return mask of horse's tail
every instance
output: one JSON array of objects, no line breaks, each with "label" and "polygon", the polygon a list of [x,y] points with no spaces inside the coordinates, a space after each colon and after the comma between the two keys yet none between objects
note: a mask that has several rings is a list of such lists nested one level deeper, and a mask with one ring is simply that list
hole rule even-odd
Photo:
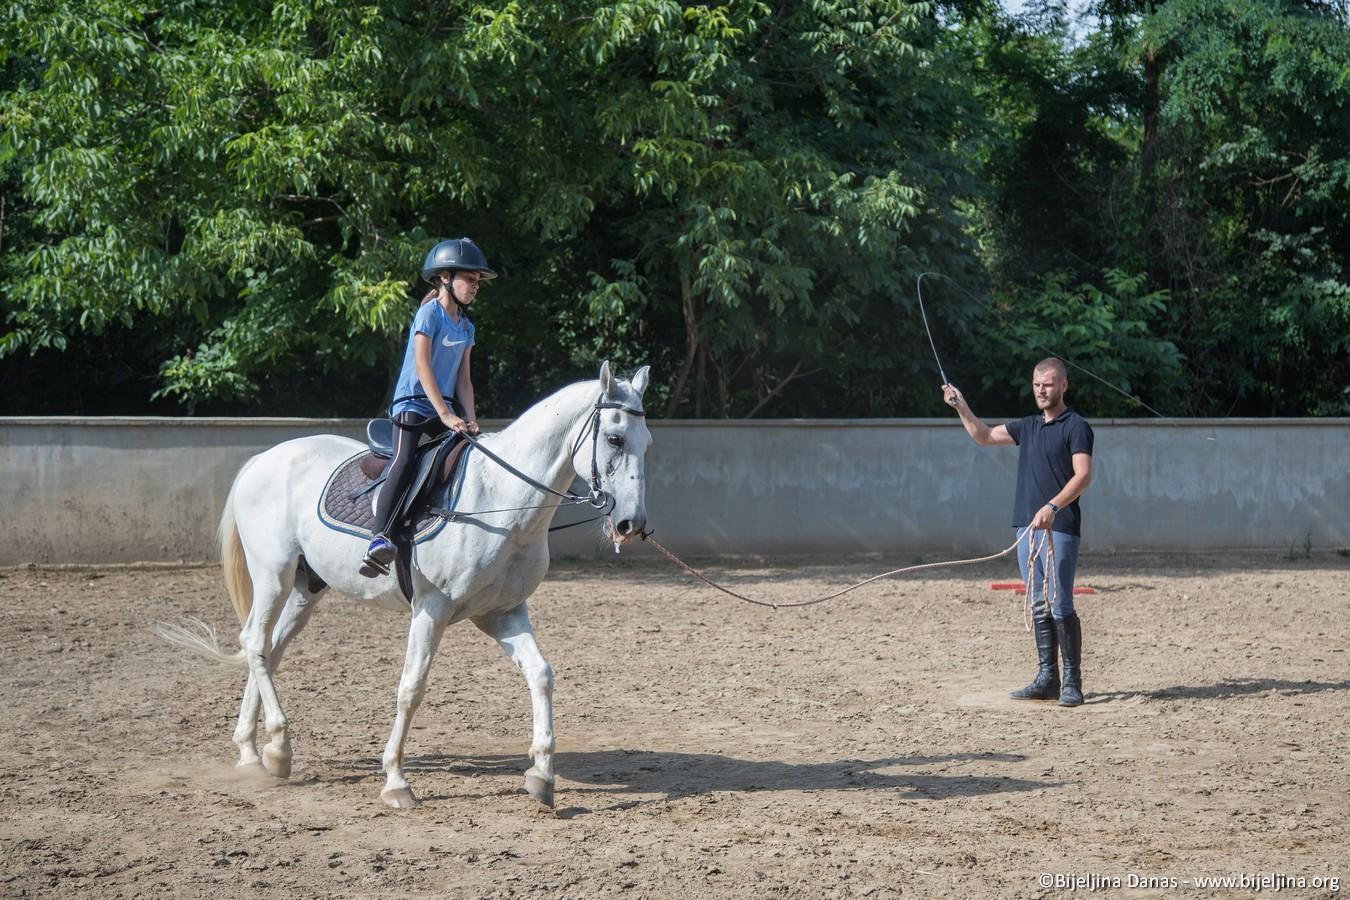
[{"label": "horse's tail", "polygon": [[251,609],[253,587],[234,512],[233,498],[239,479],[248,468],[247,463],[235,479],[227,496],[218,530],[218,537],[225,583],[241,627],[246,621]]},{"label": "horse's tail", "polygon": [[[252,584],[233,509],[234,492],[240,478],[248,466],[247,462],[232,485],[226,499],[218,531],[225,582],[241,626],[245,621],[251,608]],[[243,649],[230,653],[222,648],[212,626],[199,619],[189,618],[185,625],[160,622],[151,627],[159,637],[170,643],[221,663],[240,666],[248,664]]]},{"label": "horse's tail", "polygon": [[223,664],[244,667],[248,664],[243,648],[233,653],[229,653],[221,647],[215,632],[211,625],[199,619],[189,618],[185,626],[161,621],[153,625],[152,629],[159,637],[172,644]]}]

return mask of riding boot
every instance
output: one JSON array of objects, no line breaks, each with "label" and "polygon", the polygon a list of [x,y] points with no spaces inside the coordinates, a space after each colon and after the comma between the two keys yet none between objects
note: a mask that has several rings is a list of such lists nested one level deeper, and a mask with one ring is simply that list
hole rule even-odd
[{"label": "riding boot", "polygon": [[1063,686],[1059,698],[1059,706],[1074,707],[1081,705],[1084,701],[1081,682],[1081,622],[1076,613],[1055,622],[1059,646],[1063,660]]},{"label": "riding boot", "polygon": [[1032,682],[1022,689],[1010,692],[1010,697],[1016,699],[1034,699],[1038,700],[1055,699],[1060,696],[1060,681],[1057,657],[1057,645],[1056,622],[1049,616],[1034,616],[1033,628],[1037,650],[1039,668],[1036,676]]},{"label": "riding boot", "polygon": [[[386,475],[386,479],[377,504],[376,515],[376,526],[373,530],[373,536],[358,571],[363,576],[370,578],[387,576],[397,555],[397,549],[391,537],[395,526],[394,520],[402,506],[404,498],[400,495],[396,497]],[[386,498],[385,489],[390,491]]]}]

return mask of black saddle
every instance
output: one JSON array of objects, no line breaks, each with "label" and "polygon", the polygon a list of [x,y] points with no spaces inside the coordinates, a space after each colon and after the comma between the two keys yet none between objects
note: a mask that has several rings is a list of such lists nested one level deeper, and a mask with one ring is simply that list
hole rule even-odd
[{"label": "black saddle", "polygon": [[367,442],[371,453],[377,457],[387,460],[392,458],[395,432],[396,427],[391,419],[385,418],[377,418],[369,421],[366,427]]},{"label": "black saddle", "polygon": [[[399,531],[411,538],[411,525],[418,518],[415,514],[429,505],[445,506],[438,502],[441,491],[449,482],[467,443],[462,435],[456,432],[447,432],[429,439],[424,439],[414,451],[413,472],[400,502],[394,511],[388,536],[393,541]],[[384,482],[393,453],[394,431],[396,427],[390,419],[372,419],[367,426],[368,447],[370,455],[361,461],[362,472],[374,480],[367,491]]]},{"label": "black saddle", "polygon": [[[463,436],[455,432],[447,432],[432,438],[423,438],[415,452],[412,475],[406,495],[406,507],[395,514],[395,521],[399,521],[401,513],[405,515],[427,487],[445,483],[449,478],[464,444]],[[382,483],[393,454],[395,426],[391,419],[371,419],[366,426],[369,455],[361,459],[361,471],[375,483],[366,488],[367,492]]]}]

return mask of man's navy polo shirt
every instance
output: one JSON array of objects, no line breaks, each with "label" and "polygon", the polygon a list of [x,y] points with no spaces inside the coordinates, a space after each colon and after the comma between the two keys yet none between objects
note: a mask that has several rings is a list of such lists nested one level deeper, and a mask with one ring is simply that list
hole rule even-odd
[{"label": "man's navy polo shirt", "polygon": [[[1005,423],[1007,430],[1019,447],[1019,459],[1013,525],[1018,528],[1028,525],[1037,511],[1055,496],[1073,476],[1072,457],[1075,453],[1093,454],[1094,434],[1086,420],[1074,409],[1066,407],[1065,411],[1049,422],[1045,422],[1042,413]],[[1079,504],[1077,499],[1060,510],[1054,517],[1053,531],[1080,536],[1081,514]]]}]

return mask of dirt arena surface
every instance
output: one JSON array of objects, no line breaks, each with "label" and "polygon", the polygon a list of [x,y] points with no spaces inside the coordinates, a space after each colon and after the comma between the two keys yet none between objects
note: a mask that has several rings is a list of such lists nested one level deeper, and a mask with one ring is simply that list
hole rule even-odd
[{"label": "dirt arena surface", "polygon": [[[1350,879],[1350,653],[1350,560],[1336,553],[1084,557],[1078,581],[1099,591],[1078,601],[1084,624],[1086,706],[1073,710],[1005,699],[1033,673],[1034,654],[1017,599],[987,586],[1016,576],[1000,562],[877,584],[821,607],[777,612],[744,605],[690,581],[640,547],[609,563],[559,563],[531,603],[537,634],[556,672],[557,810],[547,813],[520,790],[530,736],[530,705],[523,680],[496,646],[466,622],[448,631],[410,738],[408,775],[423,805],[404,813],[380,805],[380,761],[402,659],[406,619],[332,598],[291,648],[277,683],[292,726],[296,769],[288,784],[235,775],[231,736],[244,674],[180,652],[150,635],[152,621],[194,615],[213,623],[233,648],[236,629],[217,569],[0,570],[0,676],[8,734],[0,749],[0,897],[737,897],[1052,896],[1040,874],[1097,878],[1095,895],[1244,896],[1252,890],[1197,887],[1195,878],[1257,874]],[[898,564],[896,560],[856,560],[829,566],[776,561],[710,565],[710,574],[754,595],[789,600],[814,596]],[[1332,895],[1286,882],[1280,896]],[[1128,890],[1131,877],[1156,880],[1154,890]]]}]

